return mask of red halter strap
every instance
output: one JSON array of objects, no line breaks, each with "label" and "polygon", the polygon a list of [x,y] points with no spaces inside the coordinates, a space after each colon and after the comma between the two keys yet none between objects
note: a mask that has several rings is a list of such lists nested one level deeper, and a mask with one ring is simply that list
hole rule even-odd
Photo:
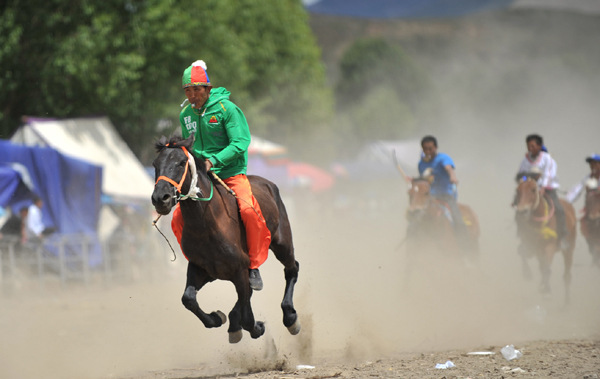
[{"label": "red halter strap", "polygon": [[178,183],[173,180],[172,179],[165,176],[159,176],[156,181],[155,186],[157,185],[160,180],[164,180],[168,182],[174,186],[180,194],[181,192],[181,188],[185,180],[188,171],[189,161],[189,157],[187,149],[181,145],[181,149],[185,152],[186,156],[188,159],[186,162],[185,170],[180,182]]}]

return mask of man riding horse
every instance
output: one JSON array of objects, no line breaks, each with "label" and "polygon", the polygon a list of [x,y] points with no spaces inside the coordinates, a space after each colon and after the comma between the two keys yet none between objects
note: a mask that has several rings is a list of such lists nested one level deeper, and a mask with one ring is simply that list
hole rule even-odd
[{"label": "man riding horse", "polygon": [[590,168],[590,174],[585,176],[582,180],[570,189],[566,197],[571,204],[578,199],[585,189],[585,202],[584,215],[580,220],[581,231],[587,242],[590,254],[592,254],[594,264],[600,266],[600,192],[598,188],[598,183],[600,179],[600,154],[593,154],[585,159]]},{"label": "man riding horse", "polygon": [[[184,139],[192,135],[195,139],[193,147],[190,151],[194,156],[205,160],[207,171],[211,170],[223,180],[237,195],[237,202],[246,233],[250,261],[249,278],[251,288],[258,291],[262,289],[263,283],[258,269],[267,259],[271,236],[260,207],[253,194],[246,174],[248,158],[247,152],[251,138],[248,124],[243,113],[234,103],[229,100],[230,92],[222,87],[213,89],[206,71],[207,67],[204,61],[199,60],[195,62],[184,71],[182,79],[182,87],[189,102],[180,113],[181,132]],[[183,228],[183,218],[178,204],[173,214],[172,229],[180,245]]]},{"label": "man riding horse", "polygon": [[519,176],[534,172],[540,172],[537,181],[541,195],[544,195],[552,201],[557,223],[557,238],[562,250],[570,249],[569,243],[565,237],[567,236],[567,228],[564,208],[559,200],[556,192],[559,187],[557,176],[557,164],[544,147],[543,139],[540,135],[534,134],[526,136],[526,143],[528,151],[523,159],[519,168]]},{"label": "man riding horse", "polygon": [[421,141],[421,145],[423,152],[422,158],[418,164],[419,175],[423,177],[430,174],[434,179],[431,185],[430,195],[447,205],[451,215],[453,228],[459,247],[465,255],[471,247],[466,225],[463,220],[463,216],[457,204],[457,194],[456,187],[458,180],[455,171],[455,164],[448,154],[436,152],[438,147],[436,138],[432,136],[425,136]]},{"label": "man riding horse", "polygon": [[600,180],[600,154],[593,154],[585,159],[589,165],[590,169],[590,174],[586,175],[581,181],[570,188],[566,196],[567,201],[573,203],[579,198],[583,191],[586,187],[586,183],[589,179],[593,179]]}]

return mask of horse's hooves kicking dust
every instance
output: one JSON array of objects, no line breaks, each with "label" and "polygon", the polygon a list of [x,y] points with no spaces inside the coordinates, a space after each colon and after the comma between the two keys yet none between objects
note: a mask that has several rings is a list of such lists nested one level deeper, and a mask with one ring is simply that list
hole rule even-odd
[{"label": "horse's hooves kicking dust", "polygon": [[227,321],[227,317],[224,313],[220,311],[216,311],[215,313],[220,317],[222,321],[222,325],[226,323]]},{"label": "horse's hooves kicking dust", "polygon": [[229,332],[229,343],[233,344],[237,343],[242,340],[243,334],[241,329],[235,332]]},{"label": "horse's hooves kicking dust", "polygon": [[292,325],[287,328],[291,335],[296,335],[300,332],[301,328],[300,322],[297,319],[296,322]]},{"label": "horse's hooves kicking dust", "polygon": [[260,337],[264,334],[265,330],[265,327],[264,322],[260,321],[256,321],[254,328],[250,333],[252,338],[255,339],[259,338]]}]

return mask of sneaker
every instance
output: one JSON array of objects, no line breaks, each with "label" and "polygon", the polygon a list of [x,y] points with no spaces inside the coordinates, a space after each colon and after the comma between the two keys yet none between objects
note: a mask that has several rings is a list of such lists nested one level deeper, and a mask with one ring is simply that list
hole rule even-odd
[{"label": "sneaker", "polygon": [[254,290],[258,291],[262,290],[263,286],[263,282],[258,269],[249,269],[249,279],[250,287]]}]

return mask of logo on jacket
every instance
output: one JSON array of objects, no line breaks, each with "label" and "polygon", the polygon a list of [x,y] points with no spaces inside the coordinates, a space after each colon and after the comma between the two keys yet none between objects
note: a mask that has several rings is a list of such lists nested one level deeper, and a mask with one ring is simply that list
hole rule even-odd
[{"label": "logo on jacket", "polygon": [[216,116],[215,115],[211,116],[211,117],[208,122],[209,125],[216,125],[218,124],[218,120]]}]

